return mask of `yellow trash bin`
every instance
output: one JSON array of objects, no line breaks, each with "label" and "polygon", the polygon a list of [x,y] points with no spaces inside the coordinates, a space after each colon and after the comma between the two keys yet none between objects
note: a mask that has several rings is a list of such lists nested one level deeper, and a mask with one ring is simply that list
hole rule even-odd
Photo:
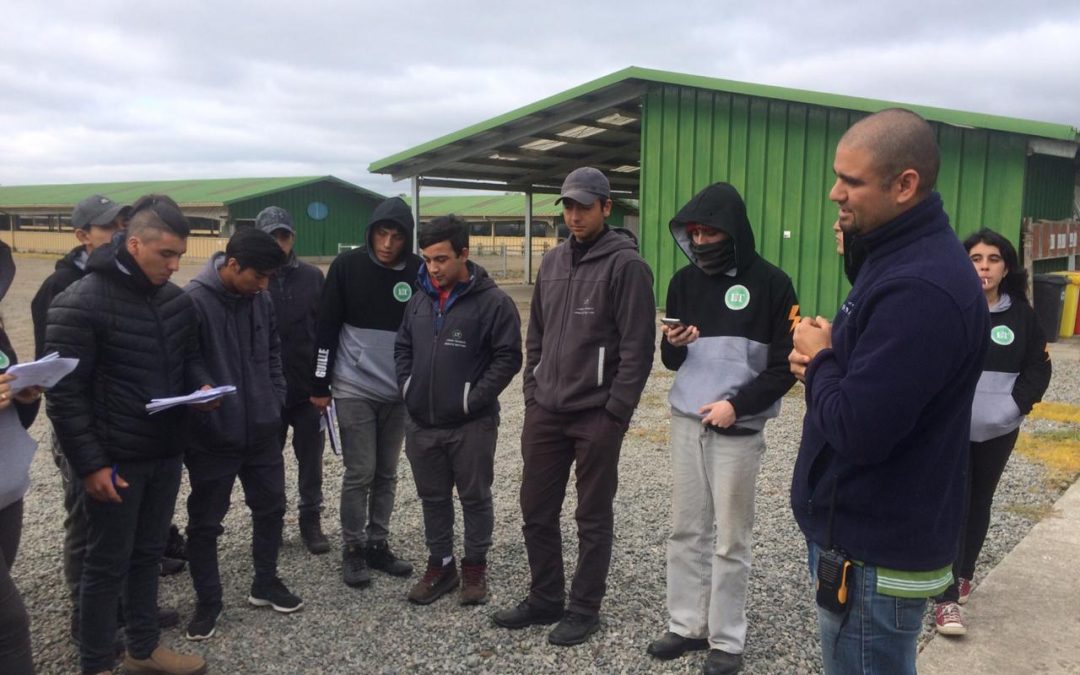
[{"label": "yellow trash bin", "polygon": [[1066,277],[1070,282],[1065,287],[1065,297],[1059,329],[1059,337],[1073,337],[1077,320],[1078,302],[1080,302],[1080,272],[1056,272],[1053,274]]}]

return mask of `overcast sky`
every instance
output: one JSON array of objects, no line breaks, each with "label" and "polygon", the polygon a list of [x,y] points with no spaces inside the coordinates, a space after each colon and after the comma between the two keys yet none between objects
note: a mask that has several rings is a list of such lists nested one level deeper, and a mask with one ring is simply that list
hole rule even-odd
[{"label": "overcast sky", "polygon": [[4,36],[0,42],[0,185],[161,179],[332,174],[388,195],[408,191],[407,183],[366,173],[373,161],[631,65],[701,75],[1080,125],[1080,0],[849,2],[762,1],[660,2],[656,0],[507,2],[371,2],[190,0],[182,3],[112,0],[3,0]]}]

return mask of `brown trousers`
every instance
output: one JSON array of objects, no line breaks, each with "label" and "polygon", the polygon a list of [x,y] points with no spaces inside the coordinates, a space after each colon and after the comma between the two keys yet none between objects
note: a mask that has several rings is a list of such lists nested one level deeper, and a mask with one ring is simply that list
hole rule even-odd
[{"label": "brown trousers", "polygon": [[568,413],[554,413],[532,403],[526,410],[522,436],[523,475],[520,498],[523,517],[523,530],[531,573],[531,584],[528,602],[539,609],[562,609],[566,597],[561,535],[559,521],[572,463],[576,462],[578,557],[570,592],[569,611],[592,616],[598,615],[605,592],[613,539],[613,503],[618,483],[618,461],[626,425],[602,408]]}]

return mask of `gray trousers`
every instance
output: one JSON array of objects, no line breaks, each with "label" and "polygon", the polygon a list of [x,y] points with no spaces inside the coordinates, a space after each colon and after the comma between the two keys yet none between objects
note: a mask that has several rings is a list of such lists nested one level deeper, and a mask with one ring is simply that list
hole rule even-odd
[{"label": "gray trousers", "polygon": [[405,451],[410,462],[418,494],[422,502],[426,543],[432,558],[444,558],[453,554],[454,520],[453,491],[456,487],[462,510],[464,529],[464,554],[470,562],[484,561],[492,542],[494,515],[491,487],[494,473],[494,462],[499,420],[497,415],[466,422],[455,428],[423,428],[408,420]]},{"label": "gray trousers", "polygon": [[346,545],[365,546],[369,542],[383,542],[389,537],[389,525],[395,499],[398,464],[404,432],[405,409],[403,402],[376,402],[358,398],[334,398],[342,444],[342,456],[345,470],[342,484],[340,510],[342,537]]},{"label": "gray trousers", "polygon": [[63,573],[75,609],[78,605],[84,558],[86,553],[88,534],[88,521],[82,497],[84,489],[82,479],[74,474],[66,458],[62,452],[54,431],[50,425],[50,447],[54,461],[61,473],[65,514],[63,525],[64,529],[63,552]]}]

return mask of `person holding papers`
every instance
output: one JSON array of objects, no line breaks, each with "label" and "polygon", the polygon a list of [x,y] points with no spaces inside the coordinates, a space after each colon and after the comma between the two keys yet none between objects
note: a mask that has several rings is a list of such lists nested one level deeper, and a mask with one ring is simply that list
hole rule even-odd
[{"label": "person holding papers", "polygon": [[185,251],[190,226],[174,200],[162,195],[147,195],[132,205],[126,238],[98,247],[87,261],[90,272],[53,299],[47,312],[44,353],[58,352],[61,357],[78,358],[78,367],[49,391],[45,406],[65,457],[85,490],[82,499],[88,521],[88,544],[84,559],[80,593],[80,658],[83,673],[110,671],[114,668],[118,600],[123,590],[127,653],[123,662],[128,673],[203,673],[207,665],[201,657],[179,654],[161,645],[157,611],[159,563],[164,550],[181,478],[181,458],[191,417],[186,406],[150,416],[144,407],[151,399],[181,395],[212,383],[199,349],[197,316],[191,299],[169,280]]},{"label": "person holding papers", "polygon": [[191,485],[188,507],[188,554],[190,570],[198,602],[185,636],[190,640],[204,640],[213,636],[223,607],[222,586],[218,568],[217,545],[235,481],[239,477],[253,521],[252,548],[254,578],[248,600],[254,606],[269,606],[278,612],[291,613],[304,607],[300,598],[290,592],[276,574],[286,503],[284,466],[279,436],[286,389],[273,304],[267,289],[272,277],[287,259],[272,236],[255,228],[244,228],[232,235],[224,252],[215,253],[185,289],[197,308],[201,348],[216,383],[236,385],[236,394],[222,397],[220,407],[197,423],[185,460]]}]

